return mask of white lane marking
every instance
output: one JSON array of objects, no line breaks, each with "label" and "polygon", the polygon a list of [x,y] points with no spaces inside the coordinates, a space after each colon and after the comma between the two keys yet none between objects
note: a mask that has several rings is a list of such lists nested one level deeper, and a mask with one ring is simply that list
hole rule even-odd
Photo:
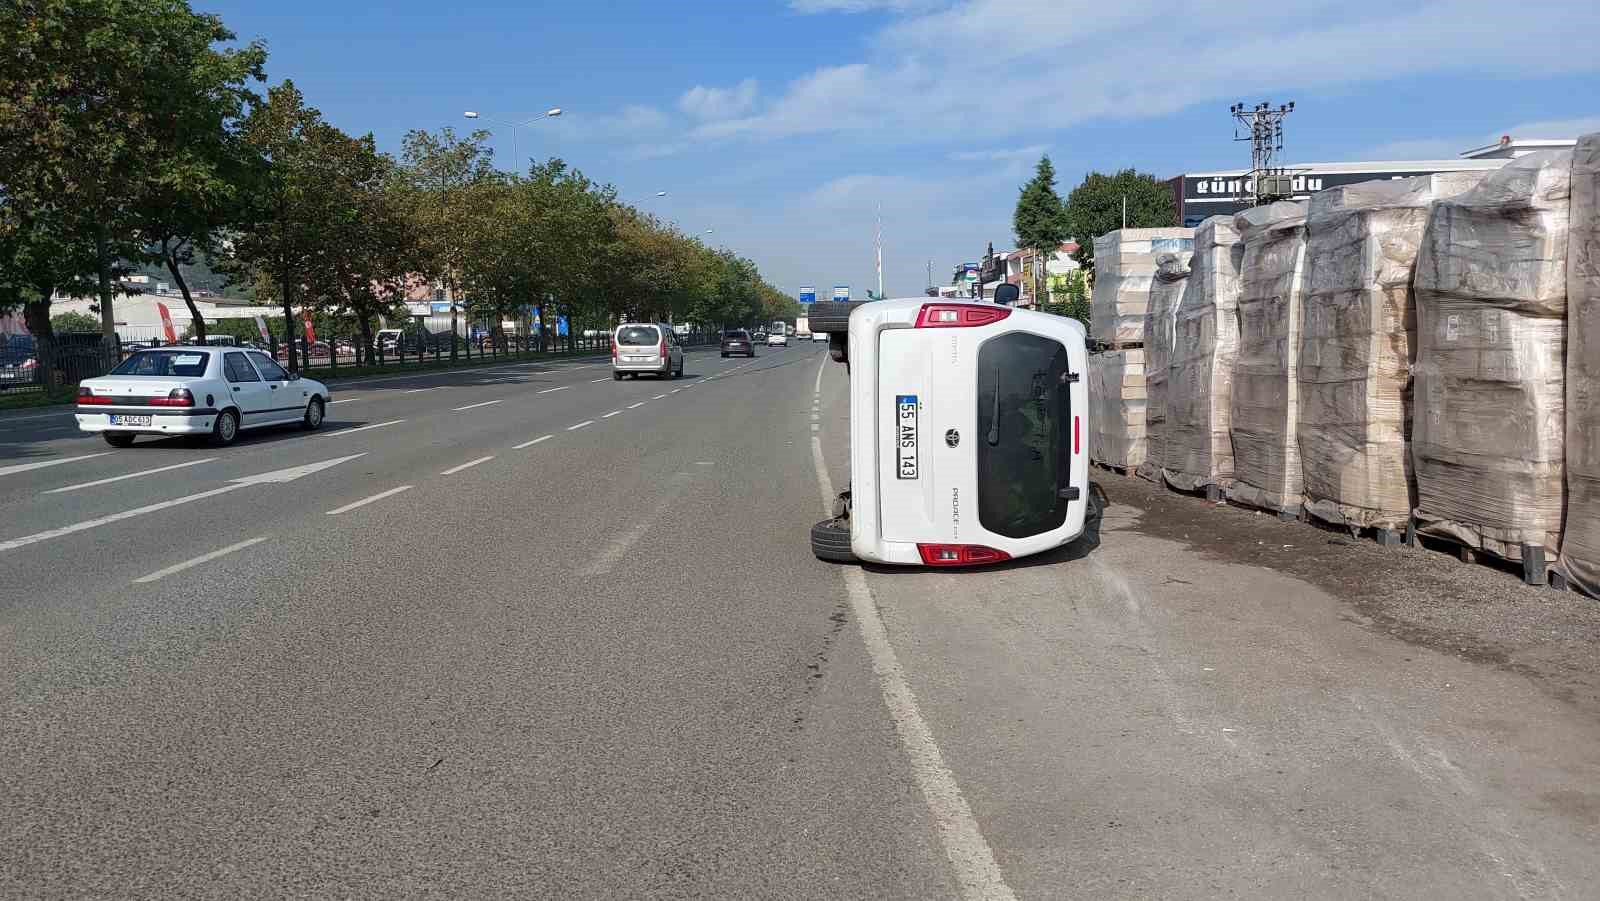
[{"label": "white lane marking", "polygon": [[352,402],[361,400],[365,398],[343,398],[329,401],[329,404],[335,404]]},{"label": "white lane marking", "polygon": [[674,394],[679,393],[684,389],[679,388],[675,388],[670,391],[670,393]]},{"label": "white lane marking", "polygon": [[428,387],[423,387],[411,389],[401,392],[404,394],[411,394],[437,390],[444,386],[432,386]]},{"label": "white lane marking", "polygon": [[445,368],[383,377],[373,377],[336,381],[335,385],[376,384],[404,380],[414,380],[431,377],[467,374],[502,369],[544,366],[553,370],[570,371],[586,368],[594,368],[596,364],[585,366],[569,366],[568,363],[585,360],[602,360],[606,358],[602,355],[589,355],[585,354],[566,360],[548,358],[540,360],[528,360],[489,366],[460,369]]},{"label": "white lane marking", "polygon": [[497,399],[468,405],[451,409],[454,412],[460,412],[484,407],[501,403],[503,399]]},{"label": "white lane marking", "polygon": [[635,409],[643,405],[647,402],[642,401],[628,406],[627,409]]},{"label": "white lane marking", "polygon": [[524,443],[515,445],[513,449],[523,449],[543,442],[553,437],[552,435],[545,435]]},{"label": "white lane marking", "polygon": [[[861,637],[867,648],[885,702],[917,782],[938,829],[939,836],[965,899],[1015,899],[967,802],[920,711],[860,567],[840,567]],[[818,438],[812,438],[813,461],[826,515],[830,515],[834,494]]]},{"label": "white lane marking", "polygon": [[819,432],[819,424],[813,421],[810,425],[810,430],[813,432]]},{"label": "white lane marking", "polygon": [[271,536],[265,535],[243,541],[165,568],[133,580],[135,584],[146,584],[211,561],[247,548],[268,540]]},{"label": "white lane marking", "polygon": [[326,512],[326,515],[338,515],[361,507],[403,492],[413,487],[412,485],[403,485],[377,494],[369,497]]},{"label": "white lane marking", "polygon": [[77,462],[94,458],[109,455],[111,452],[101,452],[85,455],[21,464],[0,468],[0,476],[30,471],[70,463]]},{"label": "white lane marking", "polygon": [[612,539],[579,573],[579,577],[591,577],[605,574],[615,567],[639,539],[654,528],[656,522],[667,508],[682,492],[690,479],[689,473],[680,472],[673,476],[663,497],[651,511],[630,530]]},{"label": "white lane marking", "polygon": [[667,397],[667,394],[664,393],[656,395],[651,399],[663,399]]},{"label": "white lane marking", "polygon": [[138,477],[199,465],[214,461],[217,457],[196,460],[92,481],[49,490],[44,494],[63,493],[93,487]]},{"label": "white lane marking", "polygon": [[819,367],[814,384],[814,395],[820,394],[820,389],[822,377],[825,370],[826,360]]},{"label": "white lane marking", "polygon": [[479,458],[446,470],[441,472],[440,475],[451,475],[496,458],[491,455]]},{"label": "white lane marking", "polygon": [[608,377],[606,378],[597,379],[589,381],[591,384],[596,383],[603,382],[608,380],[612,380]]},{"label": "white lane marking", "polygon": [[624,412],[623,410],[616,410],[605,414],[601,417],[602,419],[606,418],[610,418],[614,416],[618,415]]},{"label": "white lane marking", "polygon": [[566,428],[567,431],[573,431],[593,424],[594,420],[588,420]]},{"label": "white lane marking", "polygon": [[546,389],[538,391],[537,394],[545,394],[563,390],[567,390],[573,386],[567,385],[569,386],[563,386]]},{"label": "white lane marking", "polygon": [[389,421],[346,429],[325,433],[323,437],[336,437],[388,426],[401,423],[407,421],[404,419],[398,419]]},{"label": "white lane marking", "polygon": [[0,552],[11,550],[139,516],[227,493],[250,485],[288,482],[365,455],[356,454],[231,480],[229,484],[191,495],[175,498],[18,538],[0,542]]}]

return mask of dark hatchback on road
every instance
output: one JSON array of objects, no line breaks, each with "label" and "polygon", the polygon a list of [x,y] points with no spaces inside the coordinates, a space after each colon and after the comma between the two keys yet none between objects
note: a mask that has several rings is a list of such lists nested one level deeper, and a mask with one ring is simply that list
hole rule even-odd
[{"label": "dark hatchback on road", "polygon": [[740,329],[724,332],[721,339],[720,348],[721,356],[725,358],[735,354],[739,354],[751,357],[755,357],[755,345],[748,331]]}]

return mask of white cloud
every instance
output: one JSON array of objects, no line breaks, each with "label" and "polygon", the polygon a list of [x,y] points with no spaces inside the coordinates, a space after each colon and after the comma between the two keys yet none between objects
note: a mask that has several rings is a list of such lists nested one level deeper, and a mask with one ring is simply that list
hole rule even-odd
[{"label": "white cloud", "polygon": [[1035,162],[1049,149],[1044,145],[1031,145],[1026,147],[954,152],[948,157],[954,161],[997,161],[1008,162],[1023,161],[1031,163]]},{"label": "white cloud", "polygon": [[683,112],[700,119],[719,120],[733,118],[749,112],[755,105],[758,92],[757,80],[748,78],[731,88],[697,86],[684,93],[677,103]]},{"label": "white cloud", "polygon": [[1600,132],[1600,115],[1567,119],[1527,122],[1480,134],[1441,138],[1437,137],[1395,140],[1350,155],[1351,159],[1370,160],[1456,159],[1462,152],[1496,143],[1503,134],[1521,140],[1543,140],[1572,139],[1584,134]]}]

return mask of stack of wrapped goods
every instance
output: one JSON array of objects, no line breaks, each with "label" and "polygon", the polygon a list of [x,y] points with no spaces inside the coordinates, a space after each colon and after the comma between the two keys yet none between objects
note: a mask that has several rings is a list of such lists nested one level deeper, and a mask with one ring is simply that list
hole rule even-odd
[{"label": "stack of wrapped goods", "polygon": [[1241,268],[1241,291],[1238,303],[1239,351],[1235,366],[1231,400],[1231,433],[1234,451],[1234,480],[1227,490],[1228,500],[1297,517],[1302,499],[1302,480],[1296,431],[1297,411],[1297,363],[1303,287],[1307,209],[1305,203],[1284,201],[1253,208],[1234,217],[1245,248]]},{"label": "stack of wrapped goods", "polygon": [[1145,427],[1146,443],[1145,460],[1137,469],[1140,475],[1153,481],[1160,480],[1166,463],[1169,363],[1173,352],[1174,330],[1174,317],[1189,278],[1191,252],[1157,254],[1157,269],[1152,286],[1144,330],[1145,348],[1146,423]]},{"label": "stack of wrapped goods", "polygon": [[1090,455],[1092,461],[1133,472],[1145,460],[1145,362],[1142,348],[1096,354],[1089,357],[1088,390],[1090,406]]},{"label": "stack of wrapped goods", "polygon": [[1567,508],[1559,569],[1569,582],[1592,596],[1600,597],[1600,133],[1580,137],[1574,152],[1571,180],[1570,228],[1567,267],[1566,462]]},{"label": "stack of wrapped goods", "polygon": [[1522,559],[1528,581],[1545,579],[1544,551],[1557,549],[1563,512],[1566,305],[1566,265],[1573,152],[1544,151],[1517,159],[1493,172],[1471,191],[1433,205],[1415,273],[1418,323],[1413,457],[1419,502],[1414,514],[1418,532],[1455,541],[1467,559],[1479,549],[1507,559]]},{"label": "stack of wrapped goods", "polygon": [[1408,448],[1411,423],[1410,363],[1416,322],[1413,306],[1412,278],[1431,204],[1470,189],[1484,177],[1482,172],[1460,172],[1393,180],[1378,180],[1325,190],[1313,196],[1308,211],[1305,289],[1297,372],[1299,411],[1297,427],[1307,513],[1328,523],[1355,528],[1372,528],[1397,543],[1413,509]]},{"label": "stack of wrapped goods", "polygon": [[1094,241],[1094,284],[1091,298],[1089,335],[1092,340],[1111,345],[1140,345],[1144,340],[1144,326],[1158,254],[1191,252],[1193,248],[1193,230],[1185,228],[1157,228],[1153,229],[1123,229],[1102,235]]},{"label": "stack of wrapped goods", "polygon": [[1166,482],[1183,491],[1225,487],[1232,481],[1234,465],[1230,428],[1233,373],[1238,351],[1237,305],[1240,292],[1240,273],[1244,248],[1231,216],[1217,216],[1206,220],[1197,228],[1190,275],[1174,319],[1172,352],[1168,372],[1163,468]]}]

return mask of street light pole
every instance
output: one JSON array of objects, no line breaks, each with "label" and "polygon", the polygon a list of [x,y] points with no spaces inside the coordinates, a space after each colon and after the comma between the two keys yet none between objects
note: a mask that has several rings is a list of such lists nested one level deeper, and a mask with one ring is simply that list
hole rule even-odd
[{"label": "street light pole", "polygon": [[[495,124],[510,128],[513,142],[513,158],[516,171],[520,171],[521,163],[517,137],[517,129],[521,127],[528,127],[543,119],[560,117],[563,113],[563,109],[559,107],[548,109],[545,113],[520,123],[507,122],[493,119],[484,120]],[[471,120],[478,120],[484,118],[477,111],[469,110],[463,113],[464,118]]]}]

